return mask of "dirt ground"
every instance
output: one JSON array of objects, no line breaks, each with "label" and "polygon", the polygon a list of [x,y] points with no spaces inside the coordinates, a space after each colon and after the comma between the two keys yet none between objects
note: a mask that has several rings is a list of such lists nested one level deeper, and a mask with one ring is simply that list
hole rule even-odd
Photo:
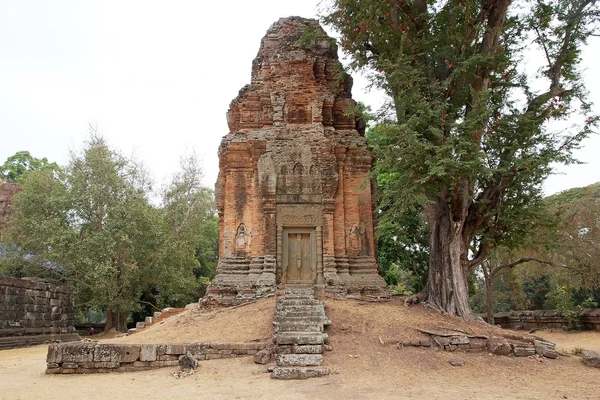
[{"label": "dirt ground", "polygon": [[[461,321],[420,307],[404,308],[397,301],[379,304],[327,299],[327,313],[334,323],[328,330],[333,351],[325,353],[325,363],[331,370],[331,376],[304,381],[278,381],[270,379],[265,366],[254,364],[252,358],[214,360],[201,362],[197,374],[178,380],[171,375],[177,368],[170,368],[134,373],[75,375],[44,375],[46,346],[0,351],[0,399],[62,399],[82,396],[100,399],[116,399],[146,398],[151,399],[199,397],[210,399],[476,399],[600,399],[600,370],[584,366],[579,357],[561,357],[555,360],[491,356],[486,353],[453,353],[413,348],[396,349],[395,341],[420,335],[415,328],[438,330],[449,327],[475,333],[493,334],[501,331]],[[178,316],[181,320],[166,321],[142,333],[112,340],[133,340],[140,342],[144,334],[161,342],[172,334],[180,341],[187,341],[187,328],[194,327],[198,340],[212,340],[220,331],[219,341],[244,340],[270,335],[273,299],[266,300],[232,310],[215,310],[212,318],[200,313]],[[559,348],[567,348],[573,342],[591,349],[600,347],[600,333],[561,334],[551,331],[547,338],[556,342]],[[448,360],[463,360],[464,367],[451,367]],[[171,332],[159,333],[172,322]],[[385,342],[381,347],[379,337]]]},{"label": "dirt ground", "polygon": [[181,313],[168,318],[161,322],[133,335],[102,340],[102,336],[98,336],[104,343],[122,343],[137,344],[160,343],[183,343],[216,341],[225,342],[248,341],[264,341],[271,340],[273,333],[272,324],[276,298],[272,297],[234,308],[213,308],[205,309],[198,306],[188,309]]}]

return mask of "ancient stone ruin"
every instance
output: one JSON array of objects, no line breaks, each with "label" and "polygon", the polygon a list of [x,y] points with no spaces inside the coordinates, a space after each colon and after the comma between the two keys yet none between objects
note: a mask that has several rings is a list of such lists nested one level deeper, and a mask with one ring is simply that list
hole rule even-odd
[{"label": "ancient stone ruin", "polygon": [[0,349],[39,344],[48,341],[72,341],[81,339],[74,329],[74,289],[64,286],[57,286],[37,278],[26,278],[22,279],[0,276]]},{"label": "ancient stone ruin", "polygon": [[368,175],[374,161],[364,137],[364,122],[352,114],[355,102],[351,97],[352,78],[344,72],[338,59],[335,41],[327,36],[316,20],[291,17],[281,19],[269,29],[252,64],[251,83],[243,88],[232,102],[227,116],[230,133],[223,138],[219,151],[220,165],[216,194],[220,224],[220,259],[216,276],[209,287],[206,298],[226,304],[235,304],[273,292],[287,283],[314,285],[315,289],[329,294],[356,297],[388,297],[384,280],[378,274],[374,236],[373,187]]}]

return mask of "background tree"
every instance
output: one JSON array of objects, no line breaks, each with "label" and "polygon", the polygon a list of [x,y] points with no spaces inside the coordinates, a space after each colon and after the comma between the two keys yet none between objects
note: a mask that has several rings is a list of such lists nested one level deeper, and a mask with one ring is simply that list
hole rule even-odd
[{"label": "background tree", "polygon": [[2,166],[0,166],[0,180],[4,180],[8,182],[21,182],[28,171],[43,170],[56,171],[57,173],[60,169],[58,165],[54,162],[50,163],[45,157],[40,159],[34,157],[27,151],[19,151],[12,156],[8,157]]},{"label": "background tree", "polygon": [[540,225],[529,239],[518,251],[510,251],[504,248],[493,248],[488,257],[478,268],[478,280],[477,293],[472,302],[476,310],[487,312],[489,320],[493,312],[523,309],[558,309],[567,314],[600,302],[600,263],[599,259],[600,225],[600,184],[594,184],[586,187],[570,189],[544,199],[543,204],[548,209],[550,218],[548,223]]},{"label": "background tree", "polygon": [[36,256],[27,263],[28,275],[50,277],[60,280],[77,287],[77,307],[98,307],[106,311],[106,329],[126,330],[126,320],[129,313],[141,310],[141,304],[156,307],[185,304],[198,292],[198,284],[193,271],[204,267],[210,276],[210,263],[200,264],[197,257],[198,251],[210,259],[203,235],[213,228],[214,209],[212,192],[200,186],[200,169],[194,157],[182,164],[182,171],[163,192],[163,206],[157,207],[148,202],[151,192],[148,178],[141,166],[112,149],[92,130],[91,138],[81,153],[73,153],[69,165],[59,175],[46,170],[31,171],[23,182],[22,192],[14,199],[14,214],[9,235],[12,242]]},{"label": "background tree", "polygon": [[[399,190],[387,193],[389,207],[402,207],[416,198],[420,199],[429,232],[429,269],[426,287],[411,301],[424,301],[437,308],[464,318],[472,318],[468,297],[468,274],[487,257],[491,245],[512,248],[529,232],[540,214],[541,184],[551,171],[550,163],[572,163],[572,152],[597,124],[598,117],[591,115],[578,69],[582,47],[596,28],[599,12],[596,0],[544,0],[513,3],[509,0],[333,0],[325,21],[341,33],[341,46],[352,56],[352,67],[372,69],[372,80],[390,95],[394,114],[384,121],[378,136],[378,157],[382,169],[393,175]],[[519,67],[525,51],[538,47],[546,62],[536,80]],[[581,125],[571,129],[553,130],[548,123],[580,116]]]}]

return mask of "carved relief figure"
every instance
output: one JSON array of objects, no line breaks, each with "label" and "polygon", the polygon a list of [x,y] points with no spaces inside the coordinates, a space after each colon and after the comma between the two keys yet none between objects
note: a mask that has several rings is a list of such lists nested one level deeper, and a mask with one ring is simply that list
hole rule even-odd
[{"label": "carved relief figure", "polygon": [[351,229],[348,235],[348,240],[349,248],[356,251],[357,254],[361,254],[362,249],[363,233],[360,227],[354,224]]},{"label": "carved relief figure", "polygon": [[303,175],[304,173],[304,169],[303,165],[299,162],[295,164],[293,168],[293,174],[296,175]]},{"label": "carved relief figure", "polygon": [[236,236],[236,248],[239,250],[244,249],[246,248],[247,240],[247,234],[245,225],[243,223],[238,226],[238,228]]}]

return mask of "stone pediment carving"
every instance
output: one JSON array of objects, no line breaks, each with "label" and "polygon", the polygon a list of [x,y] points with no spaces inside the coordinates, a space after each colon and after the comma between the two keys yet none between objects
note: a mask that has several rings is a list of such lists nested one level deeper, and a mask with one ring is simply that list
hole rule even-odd
[{"label": "stone pediment carving", "polygon": [[277,226],[312,226],[310,227],[322,226],[323,217],[322,216],[322,207],[319,205],[309,205],[304,204],[300,205],[278,205],[276,212]]}]

